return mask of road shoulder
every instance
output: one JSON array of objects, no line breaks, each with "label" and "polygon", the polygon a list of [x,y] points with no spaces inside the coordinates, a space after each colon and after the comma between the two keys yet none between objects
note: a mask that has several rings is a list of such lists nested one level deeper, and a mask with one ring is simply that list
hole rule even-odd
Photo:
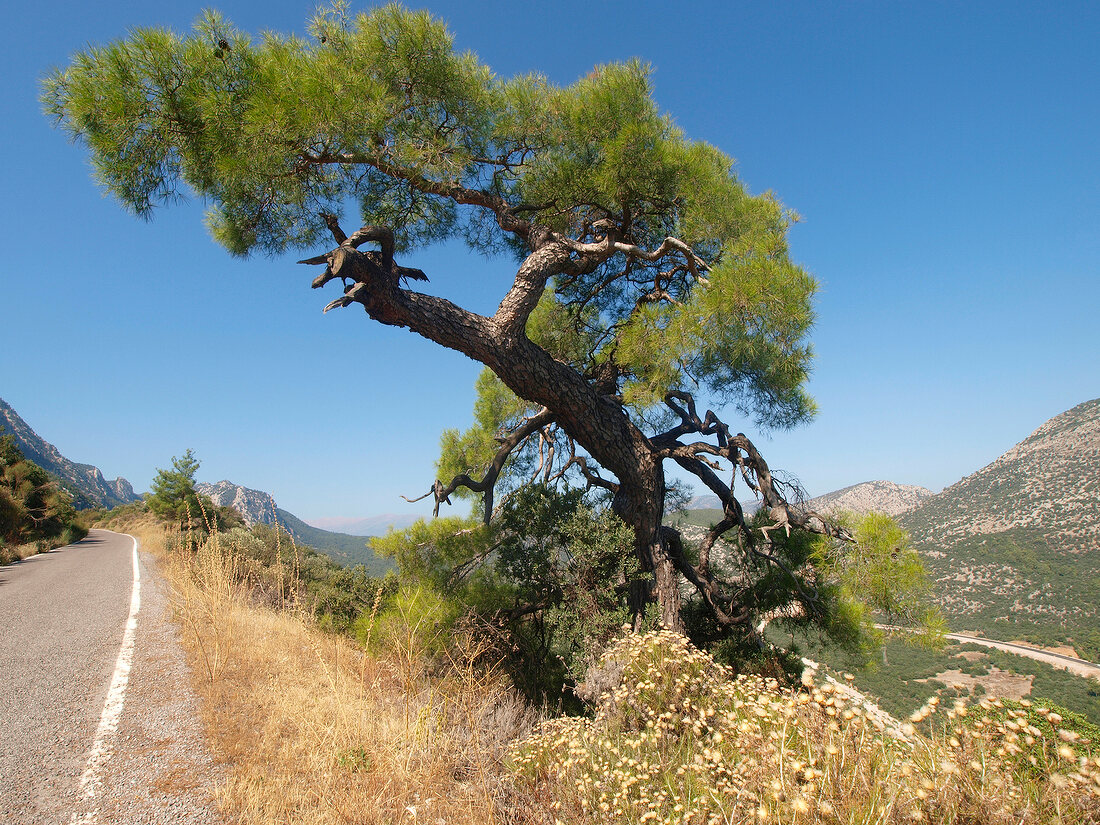
[{"label": "road shoulder", "polygon": [[98,804],[98,822],[137,825],[148,823],[179,823],[183,825],[220,825],[225,822],[217,806],[217,789],[224,781],[224,769],[215,762],[205,739],[197,697],[192,687],[192,679],[169,602],[166,583],[152,554],[143,551],[140,555],[142,583],[142,603],[129,688],[110,763],[104,771],[102,791]]}]

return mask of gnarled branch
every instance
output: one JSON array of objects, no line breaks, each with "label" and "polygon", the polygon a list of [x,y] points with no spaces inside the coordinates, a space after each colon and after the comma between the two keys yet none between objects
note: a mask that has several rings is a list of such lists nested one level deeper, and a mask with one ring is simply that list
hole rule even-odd
[{"label": "gnarled branch", "polygon": [[[819,600],[817,589],[806,585],[780,557],[764,548],[771,543],[770,531],[781,528],[789,535],[792,527],[850,542],[855,539],[844,529],[833,524],[823,516],[787,499],[765,460],[752,442],[742,432],[731,437],[728,427],[709,409],[703,418],[698,414],[693,397],[689,393],[677,392],[665,397],[665,403],[680,419],[680,423],[652,439],[657,456],[674,460],[680,466],[700,479],[722,502],[723,518],[708,531],[700,547],[698,564],[693,566],[680,554],[670,552],[670,557],[684,576],[694,585],[722,624],[738,623],[743,612],[731,612],[719,595],[720,589],[711,569],[711,553],[718,540],[731,530],[737,530],[744,550],[754,557],[783,571],[794,584],[802,603],[811,609]],[[753,492],[763,499],[763,504],[773,523],[760,528],[764,546],[746,522],[743,509],[732,492],[732,482],[728,485],[715,473],[716,463],[709,456],[729,461],[735,472],[740,471]],[[678,438],[690,434],[714,436],[718,444],[702,441],[683,443]]]},{"label": "gnarled branch", "polygon": [[553,422],[554,416],[548,409],[544,408],[527,419],[501,439],[501,444],[481,479],[473,479],[466,473],[457,474],[446,486],[438,479],[426,494],[415,499],[405,499],[409,501],[418,501],[430,495],[435,495],[435,504],[433,515],[438,516],[440,504],[450,503],[449,496],[462,487],[484,495],[483,521],[488,524],[492,517],[495,484],[504,465],[512,451],[527,438]]}]

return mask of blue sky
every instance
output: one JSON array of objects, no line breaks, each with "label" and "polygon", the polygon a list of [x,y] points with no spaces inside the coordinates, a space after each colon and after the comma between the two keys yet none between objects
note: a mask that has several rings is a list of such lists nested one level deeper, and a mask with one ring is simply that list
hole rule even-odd
[{"label": "blue sky", "polygon": [[[821,281],[812,391],[822,410],[813,424],[765,436],[731,414],[730,423],[756,437],[771,465],[795,474],[815,494],[878,477],[938,489],[985,465],[1051,416],[1100,394],[1100,159],[1100,5],[1092,3],[557,3],[488,0],[424,4],[449,23],[459,48],[473,50],[501,76],[536,70],[565,85],[600,63],[638,57],[654,65],[655,98],[691,138],[709,141],[738,159],[738,173],[753,191],[773,190],[805,219],[791,234],[794,257]],[[190,446],[202,461],[201,480],[227,479],[273,493],[281,506],[305,518],[415,511],[398,498],[428,489],[440,429],[469,424],[477,364],[399,330],[380,327],[358,311],[320,313],[329,296],[308,289],[312,273],[286,257],[233,260],[206,236],[199,202],[162,210],[150,224],[131,217],[97,191],[84,154],[42,116],[37,99],[39,77],[86,44],[107,42],[142,24],[188,29],[203,4],[177,1],[88,4],[48,1],[7,7],[0,51],[5,105],[0,150],[4,252],[0,270],[0,395],[61,452],[147,489],[154,472]],[[429,272],[432,289],[478,311],[491,311],[511,279],[510,267],[449,247],[422,252],[404,262]],[[235,0],[213,4],[245,30],[303,31],[311,2]]]}]

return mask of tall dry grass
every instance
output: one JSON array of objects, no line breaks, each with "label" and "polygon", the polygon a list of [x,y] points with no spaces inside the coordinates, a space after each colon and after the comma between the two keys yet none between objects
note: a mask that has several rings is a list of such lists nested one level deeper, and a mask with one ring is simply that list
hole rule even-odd
[{"label": "tall dry grass", "polygon": [[610,647],[593,679],[604,679],[603,702],[594,718],[553,719],[513,748],[513,761],[533,792],[540,788],[561,820],[580,823],[911,823],[918,822],[1017,825],[1024,823],[1080,823],[1100,821],[1100,761],[1089,742],[1061,726],[1061,715],[1042,707],[991,702],[972,707],[961,701],[943,709],[934,701],[917,712],[892,737],[882,723],[832,684],[815,685],[811,679],[797,692],[760,677],[735,676],[677,634],[660,632],[626,637]]},{"label": "tall dry grass", "polygon": [[66,529],[62,535],[45,539],[41,539],[18,545],[5,544],[0,540],[0,565],[4,565],[29,558],[35,555],[47,553],[57,548],[80,541],[85,535],[87,530],[77,529]]},{"label": "tall dry grass", "polygon": [[421,648],[425,638],[411,615],[406,625],[390,620],[378,654],[368,654],[349,639],[323,632],[291,600],[282,607],[256,603],[240,563],[213,538],[192,550],[187,536],[142,532],[142,542],[160,555],[193,661],[209,734],[217,756],[229,763],[228,780],[220,795],[221,806],[238,823],[482,823],[530,821],[528,801],[518,797],[502,761],[507,745],[519,733],[529,730],[534,718],[500,673],[478,664],[482,651],[472,636],[448,639],[448,656],[429,658]]},{"label": "tall dry grass", "polygon": [[44,541],[37,541],[19,545],[8,545],[0,544],[0,566],[25,559],[35,555],[48,552],[61,544]]},{"label": "tall dry grass", "polygon": [[765,679],[735,676],[673,633],[628,635],[611,646],[587,687],[589,695],[603,695],[594,717],[550,719],[533,728],[531,715],[503,677],[488,666],[476,636],[458,634],[440,646],[415,609],[367,626],[370,654],[347,638],[321,632],[292,599],[273,605],[269,597],[254,598],[247,571],[214,539],[194,550],[191,539],[138,526],[143,544],[161,555],[190,650],[212,744],[230,770],[219,800],[232,821],[242,823],[593,823],[883,823],[965,823],[972,825],[1100,822],[1100,762],[1093,744],[1065,726],[1058,713],[1035,705],[983,701],[980,705],[929,703],[893,735],[839,689],[811,682],[795,691]]}]

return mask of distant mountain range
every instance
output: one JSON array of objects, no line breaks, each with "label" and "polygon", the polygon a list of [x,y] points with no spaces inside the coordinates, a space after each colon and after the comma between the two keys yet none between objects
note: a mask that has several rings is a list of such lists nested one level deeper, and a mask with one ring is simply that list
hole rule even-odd
[{"label": "distant mountain range", "polygon": [[334,530],[351,535],[368,537],[384,535],[391,529],[402,529],[409,526],[423,516],[412,514],[396,514],[390,513],[362,519],[348,518],[331,518],[311,519],[308,523],[314,527],[327,530]]},{"label": "distant mountain range", "polygon": [[[720,512],[722,509],[722,503],[718,496],[711,494],[692,497],[688,502],[683,509],[687,511],[713,511]],[[747,514],[755,513],[760,508],[760,502],[752,500],[740,501],[743,511]]]},{"label": "distant mountain range", "polygon": [[73,496],[75,506],[79,509],[98,507],[110,508],[140,499],[126,479],[122,477],[107,481],[100,470],[92,465],[73,462],[65,457],[51,444],[40,437],[4,400],[0,398],[0,435],[13,434],[17,446],[26,458],[37,464],[56,478],[62,487]]},{"label": "distant mountain range", "polygon": [[[879,480],[860,483],[807,500],[804,506],[819,512],[847,511],[861,514],[874,511],[896,516],[916,507],[926,498],[934,495],[930,490],[917,486]],[[722,506],[719,498],[713,494],[693,497],[684,508],[689,511],[720,511]],[[740,502],[746,515],[754,513],[760,508],[760,501],[748,500]]]},{"label": "distant mountain range", "polygon": [[[269,494],[224,481],[215,484],[199,483],[196,488],[220,505],[236,508],[249,527],[258,522],[272,524],[277,513],[278,521],[296,540],[330,556],[338,562],[348,566],[363,564],[372,574],[381,574],[392,568],[392,563],[375,555],[361,536],[321,530],[304,522],[291,513],[276,507],[273,499]],[[17,445],[24,456],[45,469],[74,497],[74,504],[80,509],[95,507],[111,508],[141,499],[126,479],[106,480],[96,466],[73,462],[61,454],[55,446],[41,438],[6,402],[0,399],[0,435],[13,434]]]}]

